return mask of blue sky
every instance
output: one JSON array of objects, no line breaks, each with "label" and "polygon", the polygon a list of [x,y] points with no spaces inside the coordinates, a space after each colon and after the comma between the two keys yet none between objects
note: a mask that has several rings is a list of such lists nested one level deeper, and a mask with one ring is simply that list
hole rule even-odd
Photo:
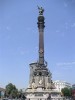
[{"label": "blue sky", "polygon": [[38,60],[38,33],[37,22],[38,12],[37,5],[42,6],[45,10],[44,14],[45,18],[45,26],[46,26],[44,31],[45,49],[45,59],[48,63],[48,67],[49,69],[52,73],[52,79],[55,80],[61,80],[66,81],[74,85],[75,81],[75,36],[75,0],[0,0],[0,86],[5,87],[5,85],[6,85],[11,82],[17,86],[17,88],[23,88],[27,87],[29,79],[29,64]]}]

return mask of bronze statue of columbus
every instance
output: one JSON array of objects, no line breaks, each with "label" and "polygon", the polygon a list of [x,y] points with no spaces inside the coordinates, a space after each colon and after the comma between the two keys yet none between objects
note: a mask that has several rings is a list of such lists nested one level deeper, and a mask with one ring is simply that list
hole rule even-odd
[{"label": "bronze statue of columbus", "polygon": [[43,15],[44,9],[43,8],[38,6],[39,11],[39,15]]}]

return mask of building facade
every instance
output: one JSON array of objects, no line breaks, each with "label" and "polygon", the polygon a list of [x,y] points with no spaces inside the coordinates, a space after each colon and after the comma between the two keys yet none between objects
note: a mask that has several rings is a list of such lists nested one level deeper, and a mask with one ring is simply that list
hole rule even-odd
[{"label": "building facade", "polygon": [[62,89],[66,87],[69,88],[73,87],[71,85],[71,84],[65,81],[64,81],[57,80],[53,82],[57,91],[61,92]]},{"label": "building facade", "polygon": [[0,89],[0,98],[4,97],[5,89],[1,88]]},{"label": "building facade", "polygon": [[72,94],[73,100],[75,100],[75,84],[73,84],[72,87]]}]

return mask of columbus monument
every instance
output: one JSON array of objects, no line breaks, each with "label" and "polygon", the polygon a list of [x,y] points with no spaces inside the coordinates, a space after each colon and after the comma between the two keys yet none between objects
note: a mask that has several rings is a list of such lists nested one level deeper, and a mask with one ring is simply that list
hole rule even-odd
[{"label": "columbus monument", "polygon": [[52,78],[52,74],[51,73],[48,69],[47,67],[47,63],[44,58],[44,30],[45,26],[44,23],[45,25],[44,19],[45,21],[44,15],[43,17],[44,9],[42,7],[38,7],[39,13],[37,25],[38,25],[38,29],[39,33],[38,31],[39,35],[39,58],[37,62],[33,63],[30,64],[30,74],[29,85],[25,91],[26,98],[30,99],[31,100],[35,99],[36,100],[40,99],[41,100],[45,100],[43,99],[48,100],[46,99],[50,98],[51,93],[55,92],[54,89],[54,85],[51,78]]}]

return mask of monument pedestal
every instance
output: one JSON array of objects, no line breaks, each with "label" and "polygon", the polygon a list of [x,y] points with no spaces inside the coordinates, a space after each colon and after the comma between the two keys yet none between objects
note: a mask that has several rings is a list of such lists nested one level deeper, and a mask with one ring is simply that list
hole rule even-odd
[{"label": "monument pedestal", "polygon": [[[29,90],[26,92],[24,93],[26,93],[26,97],[27,99],[25,100],[51,100],[51,98],[54,100],[53,98],[58,98],[58,97],[61,98],[60,94],[59,92],[54,90],[48,89],[36,88],[38,89],[33,89]],[[63,99],[60,99],[61,100]],[[58,100],[58,99],[57,99],[57,100]]]}]

